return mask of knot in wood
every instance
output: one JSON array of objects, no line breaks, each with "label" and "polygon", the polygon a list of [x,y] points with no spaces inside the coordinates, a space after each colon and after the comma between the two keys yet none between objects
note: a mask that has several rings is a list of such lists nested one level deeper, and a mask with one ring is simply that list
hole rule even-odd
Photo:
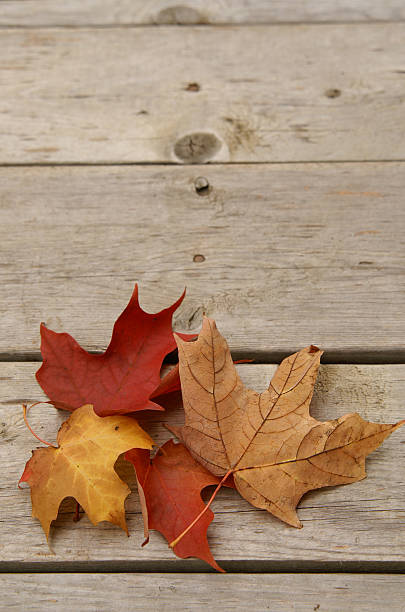
[{"label": "knot in wood", "polygon": [[168,7],[161,10],[157,15],[155,19],[155,23],[160,24],[185,25],[200,24],[205,23],[208,21],[199,10],[188,6],[176,5],[177,6]]},{"label": "knot in wood", "polygon": [[184,136],[177,141],[174,147],[174,152],[177,158],[185,162],[192,163],[203,163],[211,160],[222,147],[222,143],[215,134],[207,132],[195,132]]}]

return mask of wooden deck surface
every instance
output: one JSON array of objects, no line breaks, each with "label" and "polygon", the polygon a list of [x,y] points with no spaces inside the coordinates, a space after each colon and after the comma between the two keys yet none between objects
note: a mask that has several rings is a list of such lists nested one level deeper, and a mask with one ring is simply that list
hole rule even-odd
[{"label": "wooden deck surface", "polygon": [[[214,503],[215,519],[208,533],[212,552],[228,574],[215,576],[202,561],[176,559],[159,533],[152,532],[150,544],[142,549],[142,519],[136,494],[126,504],[130,538],[108,523],[94,528],[86,518],[74,524],[72,502],[64,501],[48,546],[37,520],[32,518],[29,491],[17,489],[17,481],[36,442],[24,425],[20,403],[44,398],[34,376],[39,360],[39,323],[73,334],[85,349],[100,352],[108,345],[113,323],[138,281],[143,308],[154,312],[174,301],[187,286],[187,297],[174,319],[178,331],[198,331],[203,312],[216,319],[236,358],[254,358],[256,363],[237,366],[242,379],[254,389],[263,390],[281,357],[313,342],[326,350],[312,405],[313,415],[322,421],[353,411],[370,420],[390,423],[405,417],[405,6],[402,0],[249,1],[85,0],[59,3],[42,0],[0,1],[0,273],[2,282],[0,350],[0,610],[188,610],[361,611],[404,611],[405,529],[404,435],[401,429],[367,460],[368,478],[349,487],[328,488],[305,495],[297,511],[305,529],[295,531],[244,501],[233,490],[223,490]],[[52,439],[66,415],[51,408],[33,409],[30,421],[44,439]],[[173,425],[183,422],[178,396],[168,401],[164,421]],[[159,444],[169,437],[156,414],[150,432]],[[131,483],[131,472],[122,460],[119,471]]]}]

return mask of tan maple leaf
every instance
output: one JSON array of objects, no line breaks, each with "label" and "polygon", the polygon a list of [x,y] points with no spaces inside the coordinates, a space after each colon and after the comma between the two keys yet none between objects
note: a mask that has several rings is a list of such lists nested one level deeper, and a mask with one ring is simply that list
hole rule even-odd
[{"label": "tan maple leaf", "polygon": [[114,469],[114,465],[119,455],[133,448],[151,449],[153,442],[149,435],[143,431],[135,420],[126,416],[99,417],[94,413],[92,405],[84,405],[73,412],[69,419],[63,423],[58,433],[58,447],[40,448],[34,451],[32,457],[27,463],[20,482],[26,482],[31,486],[32,515],[39,519],[48,539],[51,522],[57,517],[60,504],[65,497],[73,497],[82,506],[92,523],[96,524],[105,520],[120,526],[127,533],[125,518],[124,502],[130,491],[129,487],[120,479]]},{"label": "tan maple leaf", "polygon": [[297,503],[307,491],[327,486],[353,483],[366,477],[365,458],[388,436],[405,421],[393,425],[367,422],[356,413],[323,423],[310,416],[309,409],[322,352],[315,346],[308,347],[285,359],[278,368],[267,390],[260,394],[246,387],[237,374],[227,343],[218,331],[213,320],[205,318],[197,342],[187,343],[177,337],[180,373],[185,413],[185,425],[174,432],[204,466],[218,477],[232,472],[236,487],[240,494],[253,505],[266,510],[294,527],[302,527],[296,512]]}]

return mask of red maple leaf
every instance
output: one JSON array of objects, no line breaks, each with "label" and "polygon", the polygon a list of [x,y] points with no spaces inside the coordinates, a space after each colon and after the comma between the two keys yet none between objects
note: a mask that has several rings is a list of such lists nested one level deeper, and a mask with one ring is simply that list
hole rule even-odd
[{"label": "red maple leaf", "polygon": [[[95,413],[101,416],[130,413],[145,409],[162,410],[151,398],[180,388],[178,368],[161,380],[160,374],[163,358],[177,347],[172,330],[172,315],[184,299],[185,291],[173,305],[155,314],[146,313],[140,306],[138,298],[138,285],[135,289],[127,306],[115,323],[110,343],[104,354],[90,354],[79,345],[73,337],[66,333],[56,333],[41,323],[41,351],[43,358],[43,363],[37,372],[36,377],[41,387],[56,406],[72,411],[87,403],[93,404]],[[180,334],[185,340],[196,336]]]},{"label": "red maple leaf", "polygon": [[[140,490],[140,496],[146,505],[147,516],[146,535],[148,528],[158,530],[169,543],[173,542],[205,508],[200,492],[209,485],[218,485],[221,479],[213,475],[194,459],[183,444],[174,444],[173,440],[169,440],[158,451],[154,458],[150,461],[150,452],[139,449],[132,449],[125,454],[125,458],[134,465]],[[207,530],[215,514],[208,508],[198,521],[173,549],[176,555],[181,558],[196,557],[205,561],[218,571],[223,571],[212,556],[207,539]],[[234,487],[233,482],[230,478],[224,485]]]}]

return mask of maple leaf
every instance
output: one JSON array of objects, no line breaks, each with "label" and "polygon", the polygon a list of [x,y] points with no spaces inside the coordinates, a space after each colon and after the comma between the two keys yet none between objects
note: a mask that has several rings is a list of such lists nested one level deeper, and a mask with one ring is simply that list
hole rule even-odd
[{"label": "maple leaf", "polygon": [[187,343],[178,338],[180,373],[185,413],[185,425],[179,431],[172,430],[206,468],[218,477],[233,473],[235,485],[240,494],[253,505],[266,510],[294,527],[302,527],[296,512],[296,506],[303,495],[310,490],[328,486],[353,483],[366,477],[365,458],[388,436],[405,421],[393,425],[371,423],[364,420],[357,414],[348,414],[335,420],[321,422],[310,416],[309,407],[322,353],[317,347],[310,346],[285,359],[278,368],[267,390],[260,394],[244,386],[235,369],[227,343],[218,331],[214,321],[205,319],[197,342]]},{"label": "maple leaf", "polygon": [[[201,498],[201,490],[210,485],[219,485],[220,479],[212,474],[193,458],[187,449],[181,444],[174,444],[173,440],[169,440],[158,451],[151,461],[149,452],[136,449],[130,451],[125,454],[125,458],[133,464],[136,472],[141,498],[144,496],[147,514],[146,519],[146,537],[149,528],[157,530],[166,538],[169,543],[182,531],[205,509],[205,505]],[[198,522],[174,548],[175,553],[179,558],[196,557],[205,561],[218,571],[223,571],[218,565],[211,554],[207,539],[207,530],[214,516],[211,510],[207,510]],[[232,482],[227,481],[226,486],[233,486]]]},{"label": "maple leaf", "polygon": [[[150,399],[155,399],[161,396],[166,395],[172,393],[176,391],[180,391],[181,387],[178,364],[176,364],[161,380],[157,388],[153,392],[150,397]],[[194,339],[197,336],[193,336]]]},{"label": "maple leaf", "polygon": [[[177,363],[161,380],[159,386],[155,390],[150,397],[150,399],[153,399],[181,390],[181,385],[179,371],[179,364]],[[254,361],[251,359],[241,359],[234,361],[234,364],[251,363]],[[186,340],[194,339],[198,336],[194,335],[179,334]]]},{"label": "maple leaf", "polygon": [[94,525],[104,520],[116,524],[128,533],[125,520],[124,502],[130,491],[127,485],[119,478],[114,469],[114,465],[119,455],[134,447],[150,449],[154,443],[147,433],[143,431],[133,418],[119,415],[101,418],[95,414],[91,405],[84,405],[76,410],[62,425],[58,433],[58,447],[40,448],[34,451],[32,457],[27,463],[19,483],[26,482],[31,486],[32,515],[40,520],[43,529],[48,539],[51,522],[57,517],[60,504],[65,497],[74,497],[83,508]]},{"label": "maple leaf", "polygon": [[[35,375],[42,388],[55,405],[71,411],[87,403],[92,403],[95,413],[101,416],[130,413],[145,409],[162,410],[162,407],[150,399],[152,395],[156,398],[160,395],[179,388],[178,371],[160,381],[160,371],[164,357],[175,349],[176,345],[172,330],[172,316],[183,300],[185,293],[170,307],[155,314],[146,313],[140,306],[138,298],[138,288],[136,284],[133,294],[127,306],[115,323],[111,340],[107,350],[102,354],[91,354],[86,351],[67,333],[58,333],[48,329],[41,323],[41,351],[43,358],[43,363]],[[179,334],[184,340],[194,338],[195,335]]]}]

